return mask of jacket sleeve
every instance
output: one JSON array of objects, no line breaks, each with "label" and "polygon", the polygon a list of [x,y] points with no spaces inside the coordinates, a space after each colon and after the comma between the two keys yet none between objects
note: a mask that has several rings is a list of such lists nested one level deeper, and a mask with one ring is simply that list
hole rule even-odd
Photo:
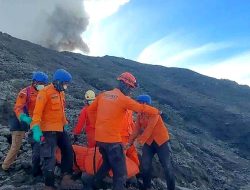
[{"label": "jacket sleeve", "polygon": [[17,117],[18,119],[20,115],[22,112],[23,114],[23,110],[26,104],[26,97],[27,99],[26,89],[24,89],[20,91],[16,100],[15,106],[14,107],[14,111]]},{"label": "jacket sleeve", "polygon": [[141,104],[130,98],[131,97],[124,96],[123,103],[123,104],[126,110],[127,109],[132,110],[136,112],[142,112],[150,114],[159,114],[159,110],[155,108],[145,104]]},{"label": "jacket sleeve", "polygon": [[131,133],[133,133],[133,130],[134,132],[136,125],[135,127],[135,123],[132,116],[131,118],[130,125],[131,129]]},{"label": "jacket sleeve", "polygon": [[68,121],[65,110],[66,106],[65,94],[66,93],[62,92],[62,97],[63,101],[62,104],[63,108],[63,112],[64,116],[63,114],[64,121],[64,125],[68,125],[69,122]]},{"label": "jacket sleeve", "polygon": [[86,112],[86,108],[83,108],[81,111],[80,115],[79,115],[77,124],[74,129],[73,131],[74,135],[79,135],[82,131],[85,126],[86,122],[86,116],[87,116]]},{"label": "jacket sleeve", "polygon": [[137,120],[134,126],[133,132],[132,133],[129,137],[129,142],[128,140],[129,144],[133,144],[133,143],[138,136],[139,136],[140,132],[140,126],[139,117],[137,117]]},{"label": "jacket sleeve", "polygon": [[137,139],[138,142],[143,145],[150,137],[151,136],[156,125],[159,120],[159,115],[149,115],[148,122],[148,123],[144,131]]},{"label": "jacket sleeve", "polygon": [[40,125],[43,112],[45,105],[47,101],[46,93],[44,91],[40,91],[38,94],[36,101],[35,107],[33,113],[32,121],[31,125],[31,129],[34,125]]},{"label": "jacket sleeve", "polygon": [[134,130],[136,126],[134,121],[133,118],[131,123],[132,131]]}]

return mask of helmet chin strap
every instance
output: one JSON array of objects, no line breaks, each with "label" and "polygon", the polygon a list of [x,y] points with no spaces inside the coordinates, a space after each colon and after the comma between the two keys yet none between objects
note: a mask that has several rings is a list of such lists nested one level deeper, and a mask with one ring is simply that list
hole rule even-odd
[{"label": "helmet chin strap", "polygon": [[130,94],[132,90],[131,91],[131,87],[128,86],[128,85],[121,81],[119,81],[119,86],[118,87],[123,94],[127,96],[130,95]]},{"label": "helmet chin strap", "polygon": [[65,91],[64,86],[63,88],[63,83],[59,81],[54,81],[53,84],[56,90],[59,92]]}]

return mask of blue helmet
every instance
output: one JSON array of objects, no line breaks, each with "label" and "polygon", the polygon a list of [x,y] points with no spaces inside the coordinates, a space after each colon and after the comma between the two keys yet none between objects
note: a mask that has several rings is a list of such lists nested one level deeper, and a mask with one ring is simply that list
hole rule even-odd
[{"label": "blue helmet", "polygon": [[43,72],[37,71],[39,72],[34,72],[32,78],[33,81],[40,82],[47,84],[48,82],[48,75],[47,75]]},{"label": "blue helmet", "polygon": [[152,101],[151,102],[151,97],[148,95],[139,95],[136,99],[137,101],[141,103],[145,103],[150,105]]},{"label": "blue helmet", "polygon": [[66,82],[70,82],[72,79],[72,77],[70,73],[63,69],[60,69],[56,70],[53,76],[53,81]]}]

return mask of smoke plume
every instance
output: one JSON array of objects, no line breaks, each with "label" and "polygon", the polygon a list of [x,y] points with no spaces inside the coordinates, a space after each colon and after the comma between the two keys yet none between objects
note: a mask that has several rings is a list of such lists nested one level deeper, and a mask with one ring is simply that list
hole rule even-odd
[{"label": "smoke plume", "polygon": [[84,8],[83,0],[0,0],[0,30],[19,38],[29,40],[33,42],[49,48],[61,51],[65,50],[68,51],[72,51],[78,49],[88,54],[89,50],[87,44],[83,40],[81,36],[88,26],[89,20]]}]

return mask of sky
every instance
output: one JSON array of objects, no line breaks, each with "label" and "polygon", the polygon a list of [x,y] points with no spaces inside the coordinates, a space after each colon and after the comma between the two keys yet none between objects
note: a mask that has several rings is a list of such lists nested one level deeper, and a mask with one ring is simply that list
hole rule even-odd
[{"label": "sky", "polygon": [[[130,59],[144,63],[174,67],[187,68],[205,75],[221,79],[229,79],[239,83],[250,85],[250,0],[158,0],[69,0],[67,1],[72,3],[82,1],[84,6],[76,6],[84,11],[80,15],[89,15],[84,17],[86,26],[77,31],[69,31],[73,34],[81,33],[82,43],[86,43],[88,55],[95,56],[99,56],[110,55]],[[16,30],[16,25],[10,27],[8,22],[6,22],[4,10],[9,10],[5,7],[1,12],[1,3],[6,2],[13,2],[11,7],[15,4],[16,0],[0,0],[0,30],[15,36],[34,41],[30,36],[39,32],[27,31],[27,27],[22,30]],[[26,22],[29,20],[24,17],[22,20]],[[13,18],[11,24],[15,23],[16,19]],[[29,2],[29,6],[39,6],[36,4],[31,5]],[[62,0],[61,5],[67,0]],[[13,13],[9,19],[15,16]],[[29,16],[29,18],[35,18],[35,16]],[[32,33],[32,35],[24,35],[28,33]],[[49,4],[44,4],[45,8]],[[78,49],[73,52],[79,52]],[[79,12],[79,10],[73,12]]]},{"label": "sky", "polygon": [[[90,22],[89,28],[83,36],[90,47],[90,55],[112,55],[130,59],[145,63],[174,67],[187,68],[212,77],[234,80],[240,84],[246,84],[250,85],[250,1],[246,0],[242,0],[238,1],[234,0],[172,0],[130,0],[125,3],[120,5],[116,12],[107,17]],[[86,7],[87,12],[89,7]]]}]

